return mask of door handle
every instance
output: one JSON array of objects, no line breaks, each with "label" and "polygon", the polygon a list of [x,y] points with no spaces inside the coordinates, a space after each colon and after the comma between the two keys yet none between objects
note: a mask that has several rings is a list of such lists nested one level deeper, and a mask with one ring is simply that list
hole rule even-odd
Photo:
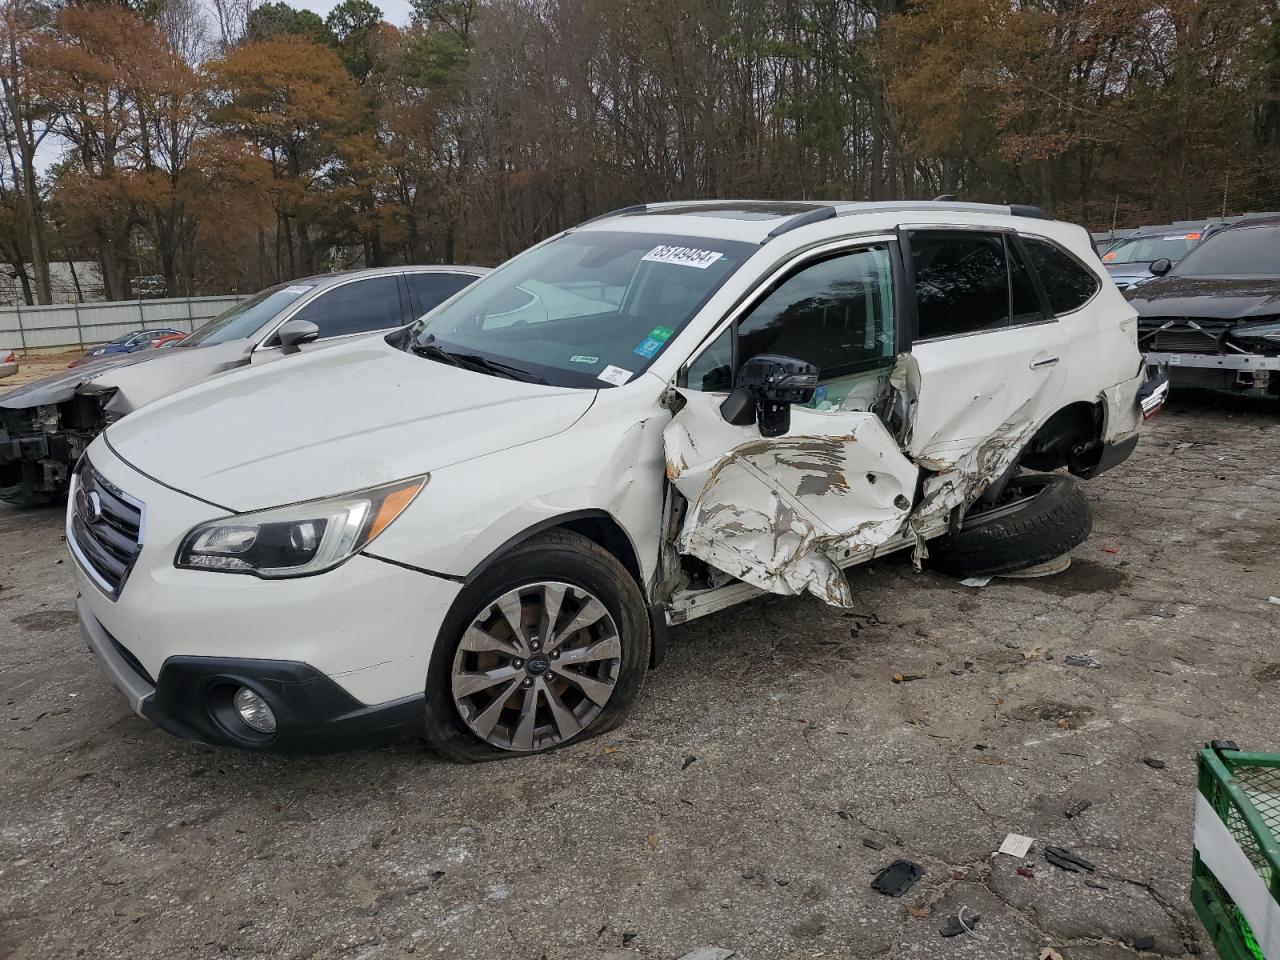
[{"label": "door handle", "polygon": [[1037,360],[1030,363],[1030,369],[1041,369],[1050,367],[1059,363],[1059,357],[1053,356]]}]

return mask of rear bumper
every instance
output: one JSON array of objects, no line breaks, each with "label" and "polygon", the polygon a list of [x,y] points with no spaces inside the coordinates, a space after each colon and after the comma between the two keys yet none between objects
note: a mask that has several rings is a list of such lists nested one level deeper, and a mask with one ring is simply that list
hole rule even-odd
[{"label": "rear bumper", "polygon": [[[177,656],[166,659],[154,681],[139,661],[110,634],[80,596],[76,604],[83,638],[134,712],[176,737],[201,743],[235,747],[259,752],[285,754],[324,754],[390,742],[423,733],[423,694],[372,706],[362,704],[329,677],[304,662],[241,658]],[[271,736],[258,733],[240,721],[230,706],[235,690],[248,686],[269,704],[279,727]]]}]

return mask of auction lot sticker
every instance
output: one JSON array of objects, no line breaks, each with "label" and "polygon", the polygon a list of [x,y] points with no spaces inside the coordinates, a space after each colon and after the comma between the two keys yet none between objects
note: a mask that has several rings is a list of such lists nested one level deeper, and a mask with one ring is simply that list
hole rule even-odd
[{"label": "auction lot sticker", "polygon": [[680,246],[666,245],[658,245],[642,257],[642,261],[673,264],[681,265],[701,269],[705,269],[721,258],[721,252]]},{"label": "auction lot sticker", "polygon": [[623,385],[628,382],[632,375],[632,371],[613,365],[608,365],[597,375],[597,379],[618,386]]}]

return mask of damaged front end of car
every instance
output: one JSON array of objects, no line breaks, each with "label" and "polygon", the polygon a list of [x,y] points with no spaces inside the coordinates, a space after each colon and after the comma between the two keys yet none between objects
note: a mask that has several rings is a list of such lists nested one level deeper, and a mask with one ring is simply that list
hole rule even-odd
[{"label": "damaged front end of car", "polygon": [[77,391],[58,401],[22,406],[0,402],[0,500],[20,506],[35,506],[52,502],[66,493],[71,471],[83,452],[97,435],[112,419],[109,409],[115,390],[97,392]]}]

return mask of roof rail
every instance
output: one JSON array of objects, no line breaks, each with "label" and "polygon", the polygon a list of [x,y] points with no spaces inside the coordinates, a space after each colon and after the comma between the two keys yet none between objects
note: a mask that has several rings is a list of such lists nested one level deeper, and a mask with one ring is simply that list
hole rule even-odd
[{"label": "roof rail", "polygon": [[1023,217],[1046,220],[1051,220],[1052,218],[1045,210],[1038,206],[1022,204],[1009,204],[1009,208],[1011,216]]},{"label": "roof rail", "polygon": [[838,215],[834,206],[819,206],[804,213],[793,216],[776,227],[768,233],[761,245],[776,237],[801,227],[834,218]]},{"label": "roof rail", "polygon": [[958,200],[957,194],[943,194],[933,198],[934,202],[954,202]]},{"label": "roof rail", "polygon": [[613,217],[645,212],[648,208],[648,204],[639,204],[613,210],[602,214],[583,222],[578,226],[582,226]]}]

